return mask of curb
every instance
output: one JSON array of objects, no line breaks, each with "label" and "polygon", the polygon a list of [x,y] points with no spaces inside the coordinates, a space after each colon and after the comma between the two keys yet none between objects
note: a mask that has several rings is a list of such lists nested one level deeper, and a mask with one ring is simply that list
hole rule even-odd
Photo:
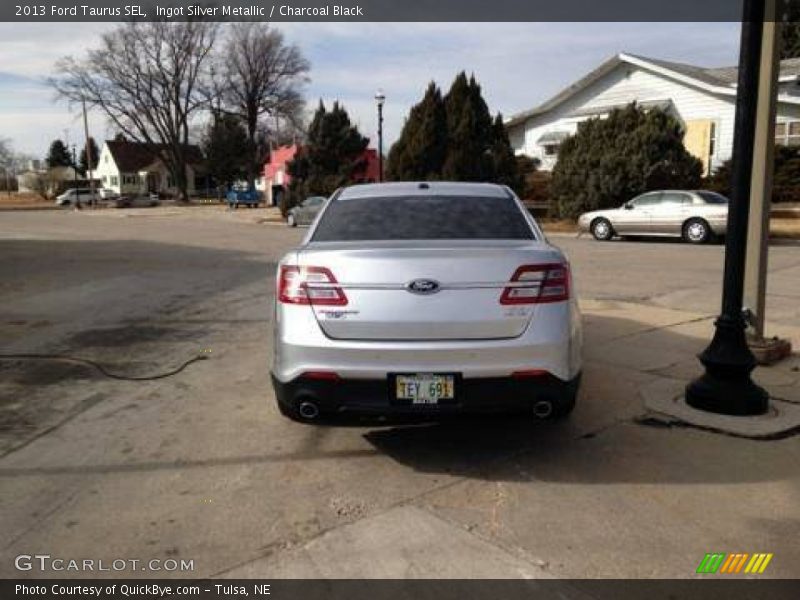
[{"label": "curb", "polygon": [[640,391],[645,406],[651,413],[647,417],[668,425],[683,424],[718,433],[756,440],[763,440],[783,438],[800,431],[800,405],[770,397],[770,410],[764,415],[744,417],[717,414],[699,410],[687,405],[684,398],[685,381],[665,378],[657,380],[642,387]]}]

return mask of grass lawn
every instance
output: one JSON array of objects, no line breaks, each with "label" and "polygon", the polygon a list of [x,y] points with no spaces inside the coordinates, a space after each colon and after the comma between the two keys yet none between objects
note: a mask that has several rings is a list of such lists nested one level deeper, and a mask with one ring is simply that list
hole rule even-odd
[{"label": "grass lawn", "polygon": [[[772,238],[795,239],[800,239],[800,218],[795,218],[773,217],[770,223],[770,234]],[[577,233],[577,225],[575,221],[564,219],[537,219],[537,221],[546,233]]]}]

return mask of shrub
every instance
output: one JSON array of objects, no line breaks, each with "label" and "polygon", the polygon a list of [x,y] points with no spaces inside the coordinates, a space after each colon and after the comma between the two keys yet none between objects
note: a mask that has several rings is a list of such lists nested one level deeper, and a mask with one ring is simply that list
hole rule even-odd
[{"label": "shrub", "polygon": [[640,193],[655,189],[696,189],[701,181],[702,163],[688,152],[683,145],[683,133],[680,123],[662,109],[644,110],[633,103],[622,109],[615,109],[605,118],[594,118],[579,124],[576,134],[569,137],[562,143],[552,177],[553,208],[558,217],[573,218],[586,211],[618,206]]}]

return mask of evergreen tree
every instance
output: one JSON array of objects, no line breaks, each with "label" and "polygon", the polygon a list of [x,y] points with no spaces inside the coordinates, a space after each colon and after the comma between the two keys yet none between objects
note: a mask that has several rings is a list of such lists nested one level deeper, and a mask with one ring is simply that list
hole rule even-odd
[{"label": "evergreen tree", "polygon": [[797,58],[800,57],[800,0],[787,0],[784,6],[787,19],[782,25],[782,34],[780,54],[781,59]]},{"label": "evergreen tree", "polygon": [[440,179],[447,150],[447,117],[441,92],[434,82],[430,82],[422,100],[412,108],[402,130],[399,138],[389,153],[387,175],[390,180],[400,181],[429,180]]},{"label": "evergreen tree", "polygon": [[[783,202],[800,202],[800,147],[792,146],[777,145],[775,148],[774,159],[772,202],[778,203]],[[703,183],[703,187],[716,191],[730,197],[731,195],[732,160],[729,159],[720,165]]]},{"label": "evergreen tree", "polygon": [[203,139],[204,152],[207,158],[209,173],[218,186],[230,187],[235,181],[245,178],[248,162],[252,158],[247,133],[238,116],[223,113],[215,116],[208,126]]},{"label": "evergreen tree", "polygon": [[46,161],[50,168],[59,167],[66,167],[73,166],[73,159],[65,143],[61,139],[56,139],[51,143]]},{"label": "evergreen tree", "polygon": [[443,179],[458,181],[492,181],[494,177],[490,153],[492,144],[492,119],[481,93],[481,89],[473,77],[467,78],[463,71],[455,79],[445,99],[448,136],[447,153],[442,170]]},{"label": "evergreen tree", "polygon": [[516,157],[510,144],[506,130],[503,123],[502,117],[499,113],[495,118],[492,125],[490,150],[492,181],[509,186],[516,191],[521,194],[524,186],[524,176],[536,170],[535,163],[524,163],[525,172],[520,168],[521,163]]},{"label": "evergreen tree", "polygon": [[89,164],[87,153],[87,145],[86,143],[80,153],[79,162],[79,172],[86,176],[90,168],[94,171],[97,166],[99,158],[99,149],[93,137],[89,137],[88,142],[88,146],[91,156],[91,164]]},{"label": "evergreen tree", "polygon": [[618,206],[642,192],[666,188],[687,189],[699,187],[702,165],[698,159],[688,153],[683,144],[683,131],[678,121],[664,111],[657,109],[645,111],[633,103],[623,109],[613,110],[606,119],[594,118],[580,124],[576,134],[568,138],[561,144],[558,161],[553,171],[551,188],[556,210],[559,216],[573,218],[585,211]]},{"label": "evergreen tree", "polygon": [[364,152],[369,142],[351,122],[346,110],[336,101],[329,112],[321,101],[309,127],[306,143],[287,166],[287,170],[292,179],[287,202],[281,207],[284,212],[307,196],[316,195],[327,196],[341,186],[352,183],[357,173],[365,168]]},{"label": "evergreen tree", "polygon": [[[508,185],[521,194],[524,187],[518,161],[515,157],[499,114],[493,119],[483,98],[480,85],[462,71],[455,79],[445,98],[433,81],[428,87],[422,100],[412,108],[397,141],[390,151],[388,163],[388,178],[394,180],[424,180],[483,181]],[[535,170],[535,166],[525,165],[528,171]]]}]

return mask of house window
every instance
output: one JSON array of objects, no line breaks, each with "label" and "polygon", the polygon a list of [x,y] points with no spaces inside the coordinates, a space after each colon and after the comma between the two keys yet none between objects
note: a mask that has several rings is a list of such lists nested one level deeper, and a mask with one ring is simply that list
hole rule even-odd
[{"label": "house window", "polygon": [[102,181],[104,185],[107,184],[107,176],[105,175],[102,176]]},{"label": "house window", "polygon": [[800,121],[789,121],[785,122],[777,123],[775,129],[775,138],[777,144],[789,146],[800,146]]},{"label": "house window", "polygon": [[119,182],[119,181],[117,176],[111,176],[111,185],[114,186],[118,186]]},{"label": "house window", "polygon": [[167,178],[167,187],[171,188],[174,187],[175,187],[175,181],[173,176],[169,175]]}]

